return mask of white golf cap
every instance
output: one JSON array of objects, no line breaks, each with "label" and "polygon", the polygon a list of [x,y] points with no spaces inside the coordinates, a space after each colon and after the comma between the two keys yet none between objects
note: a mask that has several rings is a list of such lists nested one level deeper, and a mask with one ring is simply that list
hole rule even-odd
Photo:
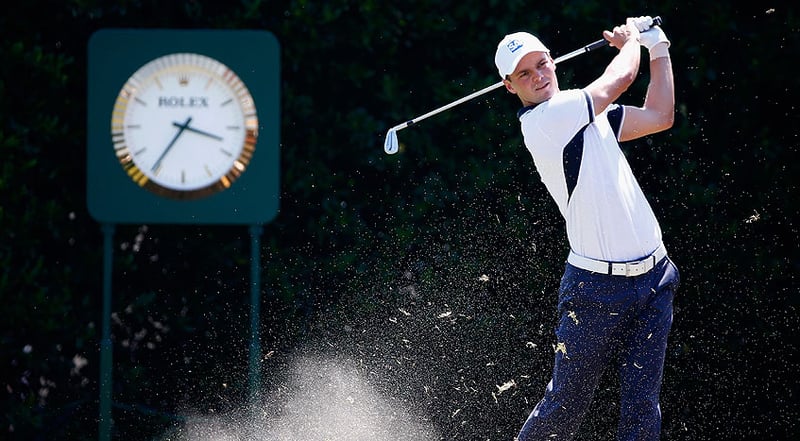
[{"label": "white golf cap", "polygon": [[514,72],[520,60],[529,53],[534,52],[549,52],[549,50],[538,38],[531,34],[526,32],[517,32],[505,36],[498,45],[495,57],[495,63],[502,79]]}]

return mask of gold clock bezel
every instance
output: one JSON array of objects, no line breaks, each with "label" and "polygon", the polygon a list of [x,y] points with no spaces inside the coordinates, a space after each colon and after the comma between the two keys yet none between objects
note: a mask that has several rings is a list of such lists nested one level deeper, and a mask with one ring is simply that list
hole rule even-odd
[{"label": "gold clock bezel", "polygon": [[[202,198],[228,189],[244,173],[254,154],[258,136],[258,119],[254,100],[245,84],[232,69],[223,63],[211,57],[195,53],[171,53],[156,58],[143,65],[129,77],[117,96],[112,113],[111,124],[111,136],[116,157],[126,174],[139,186],[160,196],[181,200]],[[160,72],[172,73],[176,71],[199,71],[214,78],[229,87],[235,95],[243,114],[244,139],[241,151],[233,161],[231,168],[219,178],[205,187],[187,190],[173,188],[163,185],[149,177],[135,162],[125,136],[126,115],[129,105],[136,96],[137,92],[145,82],[154,80]]]}]

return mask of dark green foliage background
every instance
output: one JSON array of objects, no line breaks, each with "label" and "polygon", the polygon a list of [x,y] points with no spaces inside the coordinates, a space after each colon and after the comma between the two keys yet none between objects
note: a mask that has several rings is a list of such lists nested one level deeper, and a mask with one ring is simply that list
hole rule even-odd
[{"label": "dark green foliage background", "polygon": [[[494,47],[503,34],[523,29],[539,33],[556,56],[581,46],[630,15],[661,14],[671,40],[678,110],[674,129],[625,146],[634,169],[662,222],[666,245],[683,273],[663,387],[664,440],[790,440],[800,436],[797,396],[798,261],[798,93],[800,82],[793,66],[800,51],[798,8],[779,2],[742,7],[698,1],[632,2],[427,1],[390,3],[373,1],[42,1],[9,3],[0,17],[0,277],[3,439],[95,439],[97,435],[102,237],[86,206],[86,44],[93,31],[109,27],[266,29],[281,43],[281,211],[265,229],[260,252],[264,266],[261,334],[265,394],[280,387],[282,377],[298,352],[356,361],[381,393],[430,420],[444,439],[512,439],[549,378],[555,293],[566,250],[562,221],[540,182],[518,132],[516,99],[499,90],[399,132],[403,152],[387,157],[381,148],[386,129],[498,81],[493,66]],[[245,401],[247,376],[250,239],[246,228],[120,224],[115,235],[113,293],[115,439],[155,439],[188,413],[234,410]],[[615,378],[606,376],[579,439],[614,440]],[[582,86],[599,74],[614,52],[609,48],[559,64],[562,88]],[[643,62],[643,75],[621,102],[640,103],[648,72]],[[512,378],[517,385],[497,396],[497,387]]]}]

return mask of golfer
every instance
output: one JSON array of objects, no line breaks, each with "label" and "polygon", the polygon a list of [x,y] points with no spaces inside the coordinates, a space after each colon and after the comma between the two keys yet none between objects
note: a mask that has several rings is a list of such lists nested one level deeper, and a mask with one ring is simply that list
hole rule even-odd
[{"label": "golfer", "polygon": [[[613,366],[620,379],[621,392],[618,440],[659,440],[661,421],[659,398],[667,340],[672,321],[673,297],[679,282],[678,270],[667,256],[659,224],[618,144],[671,128],[674,116],[674,87],[667,35],[647,17],[636,17],[602,35],[618,52],[599,77],[582,89],[560,90],[553,58],[538,37],[522,32],[507,35],[497,46],[495,62],[507,90],[518,96],[524,106],[518,113],[525,145],[532,155],[538,173],[565,220],[570,250],[559,290],[554,367],[549,385],[519,432],[518,441],[568,440],[574,437],[591,402],[600,377],[607,366]],[[642,45],[648,49],[650,80],[643,104],[639,107],[614,103],[638,77]]]}]

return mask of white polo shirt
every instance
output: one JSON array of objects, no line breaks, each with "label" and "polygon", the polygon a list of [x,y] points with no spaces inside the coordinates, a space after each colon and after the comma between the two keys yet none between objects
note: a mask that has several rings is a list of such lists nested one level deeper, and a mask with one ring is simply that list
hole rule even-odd
[{"label": "white polo shirt", "polygon": [[662,235],[658,222],[631,170],[618,142],[619,131],[624,117],[624,107],[615,104],[608,107],[602,114],[595,116],[591,97],[582,90],[568,90],[559,92],[546,102],[519,110],[519,117],[526,147],[531,153],[538,172],[565,220],[568,240],[572,251],[584,257],[607,261],[632,261],[648,255],[661,245]]}]

